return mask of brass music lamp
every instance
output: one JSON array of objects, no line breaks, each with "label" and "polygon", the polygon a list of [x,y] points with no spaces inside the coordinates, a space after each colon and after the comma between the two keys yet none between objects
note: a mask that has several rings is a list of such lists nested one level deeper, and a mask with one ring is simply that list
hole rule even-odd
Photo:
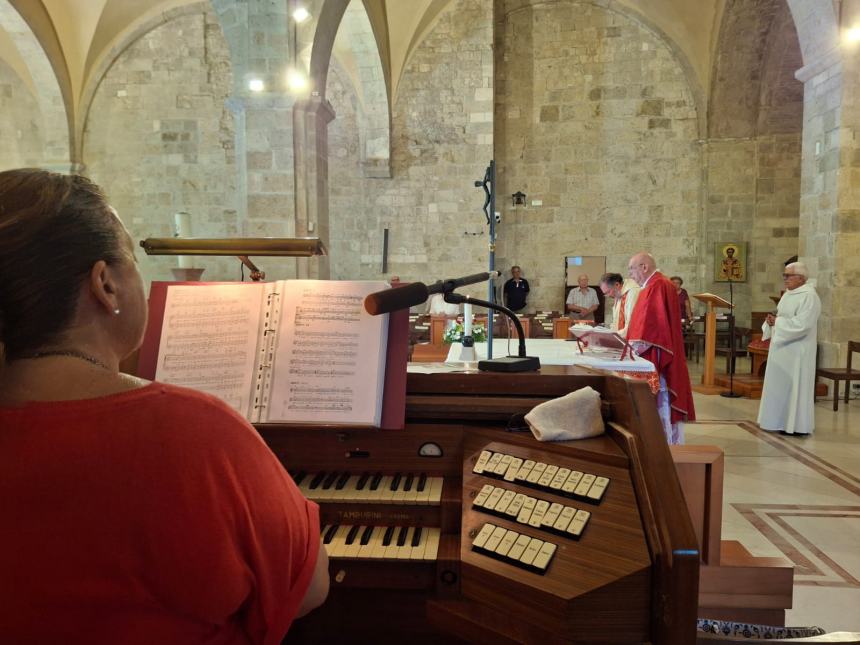
[{"label": "brass music lamp", "polygon": [[189,238],[171,237],[169,238],[148,238],[139,242],[147,255],[202,256],[236,256],[251,271],[250,276],[253,281],[261,281],[265,279],[265,272],[261,271],[249,258],[250,256],[310,257],[328,254],[320,238]]}]

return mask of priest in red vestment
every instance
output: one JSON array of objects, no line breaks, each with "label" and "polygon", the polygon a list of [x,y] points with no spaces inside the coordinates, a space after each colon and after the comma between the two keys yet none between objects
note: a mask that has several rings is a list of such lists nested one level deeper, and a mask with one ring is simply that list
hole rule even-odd
[{"label": "priest in red vestment", "polygon": [[643,252],[632,257],[628,266],[630,276],[640,285],[641,290],[628,327],[627,338],[639,355],[654,364],[660,378],[660,391],[657,397],[657,405],[669,444],[683,444],[683,422],[696,420],[683,343],[682,329],[676,288],[656,267],[656,262],[650,254]]}]

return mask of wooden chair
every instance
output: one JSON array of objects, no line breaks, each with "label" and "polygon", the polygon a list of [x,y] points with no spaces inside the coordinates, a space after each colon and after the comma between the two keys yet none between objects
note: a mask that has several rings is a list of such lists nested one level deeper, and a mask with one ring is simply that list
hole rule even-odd
[{"label": "wooden chair", "polygon": [[851,383],[852,380],[860,380],[860,369],[852,369],[852,354],[856,352],[860,353],[860,341],[848,341],[848,347],[847,368],[820,368],[816,370],[817,377],[833,380],[834,384],[833,411],[838,411],[839,391],[839,385],[840,381],[846,381],[845,394],[845,402],[848,403],[849,399]]}]

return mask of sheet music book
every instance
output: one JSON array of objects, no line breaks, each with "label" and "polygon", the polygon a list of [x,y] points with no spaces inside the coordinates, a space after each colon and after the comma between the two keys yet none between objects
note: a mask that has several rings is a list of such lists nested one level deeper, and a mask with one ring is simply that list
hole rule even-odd
[{"label": "sheet music book", "polygon": [[338,281],[294,280],[263,283],[180,284],[167,286],[154,378],[160,381],[197,389],[221,398],[252,422],[291,422],[380,426],[386,361],[388,315],[371,316],[363,309],[364,296],[389,286],[381,281]]}]

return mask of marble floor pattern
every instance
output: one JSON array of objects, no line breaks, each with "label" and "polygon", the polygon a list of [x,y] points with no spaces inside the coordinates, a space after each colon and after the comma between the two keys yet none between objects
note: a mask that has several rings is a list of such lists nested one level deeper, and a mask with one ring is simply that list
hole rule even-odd
[{"label": "marble floor pattern", "polygon": [[[725,470],[722,539],[739,540],[754,556],[782,556],[795,564],[794,606],[786,612],[786,625],[817,625],[829,631],[860,631],[860,398],[854,398],[847,404],[841,401],[838,413],[832,411],[832,399],[819,399],[815,406],[816,430],[812,437],[802,438],[764,432],[755,425],[759,401],[694,394],[698,422],[685,426],[687,444],[716,445],[725,452]],[[698,382],[699,365],[690,363],[691,381]],[[745,368],[742,362],[737,369],[742,372]]]}]

